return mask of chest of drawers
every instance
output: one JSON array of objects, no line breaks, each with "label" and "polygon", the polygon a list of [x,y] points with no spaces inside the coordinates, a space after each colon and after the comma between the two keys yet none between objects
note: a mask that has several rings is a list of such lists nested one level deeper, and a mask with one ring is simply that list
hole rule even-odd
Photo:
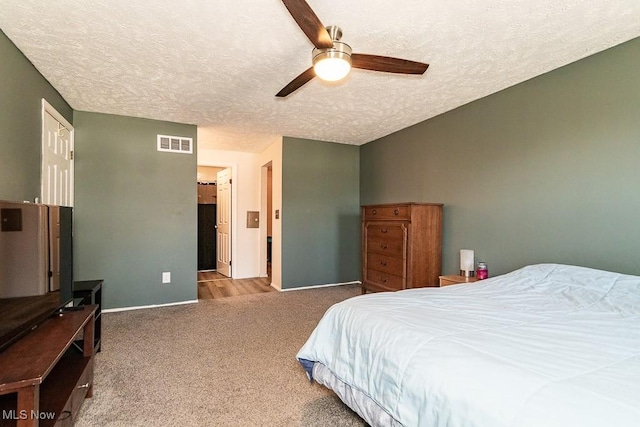
[{"label": "chest of drawers", "polygon": [[393,291],[415,287],[438,286],[442,262],[441,248],[442,244],[442,204],[414,203],[400,203],[396,204],[368,205],[362,207],[362,291]]}]

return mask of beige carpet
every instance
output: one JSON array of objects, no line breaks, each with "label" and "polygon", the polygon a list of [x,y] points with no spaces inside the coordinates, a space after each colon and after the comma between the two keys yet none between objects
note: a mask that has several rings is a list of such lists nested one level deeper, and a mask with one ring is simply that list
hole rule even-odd
[{"label": "beige carpet", "polygon": [[295,356],[329,305],[359,294],[360,286],[348,285],[337,287],[232,297],[218,300],[206,300],[195,304],[103,314],[103,333],[102,350],[96,357],[94,396],[83,403],[77,426],[359,426],[367,425],[331,392],[322,386],[309,383]]}]

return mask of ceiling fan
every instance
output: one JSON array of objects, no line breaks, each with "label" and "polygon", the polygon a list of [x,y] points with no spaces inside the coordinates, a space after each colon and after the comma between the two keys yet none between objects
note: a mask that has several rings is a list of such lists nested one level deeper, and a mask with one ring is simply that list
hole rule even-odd
[{"label": "ceiling fan", "polygon": [[352,67],[362,69],[392,73],[407,74],[423,74],[429,65],[424,63],[396,58],[376,55],[352,53],[352,49],[348,44],[341,42],[342,32],[338,26],[329,26],[325,28],[317,16],[305,0],[282,0],[284,4],[296,22],[315,47],[312,52],[312,58],[313,66],[303,72],[277,93],[275,97],[285,97],[292,93],[317,76],[324,80],[335,81],[342,79],[347,75]]}]

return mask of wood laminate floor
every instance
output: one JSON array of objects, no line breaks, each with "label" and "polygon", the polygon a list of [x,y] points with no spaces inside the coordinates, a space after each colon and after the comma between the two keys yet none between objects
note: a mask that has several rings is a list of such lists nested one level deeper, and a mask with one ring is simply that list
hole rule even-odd
[{"label": "wood laminate floor", "polygon": [[270,292],[276,291],[270,285],[270,277],[242,279],[232,279],[222,275],[214,271],[198,272],[198,299],[218,299],[232,296],[254,294]]}]

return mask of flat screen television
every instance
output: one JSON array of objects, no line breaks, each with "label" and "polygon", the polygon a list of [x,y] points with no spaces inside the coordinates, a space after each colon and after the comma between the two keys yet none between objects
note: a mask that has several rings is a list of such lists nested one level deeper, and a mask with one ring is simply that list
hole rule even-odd
[{"label": "flat screen television", "polygon": [[72,208],[37,204],[0,201],[0,352],[18,340],[25,334],[33,330],[73,299],[73,253]]}]

